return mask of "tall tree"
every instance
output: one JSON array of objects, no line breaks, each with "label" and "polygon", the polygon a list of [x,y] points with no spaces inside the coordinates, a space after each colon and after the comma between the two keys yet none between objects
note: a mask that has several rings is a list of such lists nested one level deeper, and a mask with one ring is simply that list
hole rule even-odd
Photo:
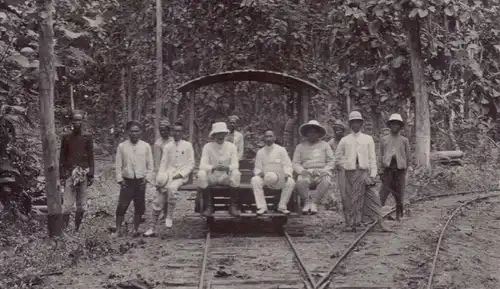
[{"label": "tall tree", "polygon": [[154,125],[155,135],[155,139],[159,138],[159,122],[161,117],[162,105],[161,101],[162,97],[162,90],[163,68],[162,50],[163,45],[162,40],[162,16],[163,12],[161,0],[156,0],[156,83],[155,106],[155,118]]},{"label": "tall tree", "polygon": [[408,45],[410,53],[413,84],[414,89],[413,93],[415,98],[415,123],[416,151],[415,158],[417,166],[422,166],[426,168],[430,168],[430,143],[431,137],[429,100],[425,80],[425,70],[422,55],[422,50],[420,36],[420,25],[418,17],[406,18],[406,26],[408,33]]},{"label": "tall tree", "polygon": [[42,146],[43,148],[44,172],[46,181],[46,188],[48,212],[48,233],[50,237],[62,235],[61,195],[58,190],[58,166],[55,129],[54,106],[55,66],[54,41],[53,18],[54,6],[52,0],[39,0],[40,31],[39,38],[39,82],[40,94],[39,98],[40,106]]}]

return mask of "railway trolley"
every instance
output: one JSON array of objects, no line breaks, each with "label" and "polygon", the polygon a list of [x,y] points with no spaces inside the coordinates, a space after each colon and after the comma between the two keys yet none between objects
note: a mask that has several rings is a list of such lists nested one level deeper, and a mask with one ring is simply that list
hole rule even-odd
[{"label": "railway trolley", "polygon": [[[218,83],[238,81],[253,81],[278,85],[290,89],[291,93],[293,114],[303,123],[308,122],[309,93],[327,93],[317,86],[305,80],[277,72],[258,70],[237,70],[235,71],[228,71],[194,79],[182,85],[177,89],[182,95],[181,101],[188,101],[189,115],[189,141],[193,143],[194,131],[194,114],[196,90],[202,87]],[[287,215],[275,212],[282,191],[265,188],[264,192],[268,205],[269,211],[261,216],[257,215],[255,201],[250,181],[253,176],[253,168],[254,160],[248,159],[240,160],[241,184],[237,191],[239,195],[238,202],[242,213],[238,218],[271,218],[273,224],[277,230],[282,230],[289,217],[299,217],[301,213],[301,200],[295,190],[287,206],[291,213]],[[212,227],[216,219],[235,219],[227,212],[230,202],[229,187],[221,186],[215,186],[210,188],[213,197],[214,213],[211,217],[206,218],[207,226]],[[194,207],[194,211],[201,216],[205,208],[204,197],[195,184],[194,179],[197,174],[197,167],[192,172],[188,182],[181,187],[179,191],[197,191]],[[298,138],[294,137],[292,147],[286,149],[292,154]],[[178,104],[173,108],[172,118],[177,119]],[[295,129],[295,136],[297,135],[297,129]]]}]

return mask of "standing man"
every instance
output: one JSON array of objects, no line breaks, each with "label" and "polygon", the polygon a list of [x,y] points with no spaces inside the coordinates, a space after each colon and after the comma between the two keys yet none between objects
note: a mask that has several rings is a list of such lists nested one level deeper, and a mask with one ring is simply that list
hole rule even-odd
[{"label": "standing man", "polygon": [[217,122],[212,125],[212,129],[208,136],[213,140],[203,147],[197,179],[197,185],[203,194],[206,206],[203,214],[208,217],[212,216],[214,209],[210,186],[217,185],[225,185],[231,187],[231,203],[229,209],[229,213],[235,217],[240,215],[237,192],[235,188],[239,187],[241,179],[241,174],[239,170],[239,163],[236,146],[232,143],[225,140],[229,130],[225,122]]},{"label": "standing man", "polygon": [[277,211],[286,214],[291,212],[286,208],[295,186],[293,178],[293,172],[292,163],[285,148],[276,144],[274,132],[270,129],[264,131],[264,140],[265,146],[258,151],[256,156],[254,172],[254,176],[251,180],[252,185],[257,208],[257,214],[262,216],[268,209],[264,194],[264,186],[274,189],[281,189],[282,191]]},{"label": "standing man", "polygon": [[64,187],[63,210],[63,217],[66,228],[69,223],[70,215],[76,202],[75,225],[75,231],[79,230],[87,204],[87,190],[88,186],[92,185],[94,176],[94,161],[93,142],[92,135],[82,131],[82,124],[85,114],[81,111],[74,111],[72,114],[72,132],[63,136],[61,140],[60,161],[60,175],[61,183]]},{"label": "standing man", "polygon": [[226,142],[227,141],[234,143],[237,148],[238,157],[238,161],[242,159],[244,154],[244,135],[239,132],[235,130],[238,124],[239,118],[238,116],[234,115],[228,117],[228,127],[230,132],[229,133],[226,138]]},{"label": "standing man", "polygon": [[[334,133],[334,137],[327,143],[331,146],[332,152],[335,152],[339,142],[345,136],[346,132],[346,128],[342,121],[341,121],[337,119],[334,124],[333,127]],[[330,196],[335,206],[338,208],[338,199],[336,195],[338,192],[338,187],[336,182],[332,180],[332,189],[330,193]],[[332,179],[336,179],[338,177],[337,174],[336,170],[332,170]]]},{"label": "standing man", "polygon": [[338,183],[341,195],[346,224],[346,229],[355,230],[356,226],[373,221],[379,221],[379,229],[382,231],[387,231],[382,224],[382,217],[380,213],[380,199],[373,190],[377,173],[377,168],[375,150],[375,145],[372,137],[361,132],[360,131],[364,122],[361,113],[357,111],[352,111],[349,115],[349,126],[352,132],[348,135],[342,138],[337,148],[336,153],[337,166],[340,168],[339,179]]},{"label": "standing man", "polygon": [[411,149],[408,139],[400,134],[400,131],[404,125],[404,123],[400,114],[392,114],[387,122],[390,132],[391,133],[383,137],[380,142],[381,162],[381,168],[383,169],[382,180],[382,186],[380,190],[380,194],[381,206],[384,206],[387,198],[389,194],[392,194],[396,203],[396,220],[399,221],[403,215],[404,208],[403,204],[404,200],[404,194],[406,183],[406,171],[410,166]]},{"label": "standing man", "polygon": [[[293,157],[293,165],[295,172],[299,175],[297,181],[297,191],[305,202],[302,212],[314,214],[318,212],[317,206],[332,186],[331,173],[334,167],[334,156],[332,151],[327,142],[320,140],[326,133],[326,129],[315,120],[312,120],[307,123],[302,125],[299,129],[300,134],[307,139],[298,145],[295,150]],[[309,188],[313,185],[317,186],[316,191],[316,196],[311,196]]]},{"label": "standing man", "polygon": [[333,152],[335,152],[336,149],[338,144],[342,138],[343,138],[346,133],[346,129],[344,125],[340,120],[336,120],[333,127],[334,131],[334,136],[328,143],[330,146]]},{"label": "standing man", "polygon": [[145,211],[145,200],[146,184],[152,180],[153,164],[153,160],[152,151],[150,145],[140,139],[142,128],[138,121],[133,120],[128,122],[126,127],[129,137],[129,139],[119,144],[117,149],[115,166],[116,174],[116,179],[121,188],[116,213],[116,232],[114,236],[120,236],[122,232],[122,224],[127,210],[131,202],[134,201],[134,225],[133,236],[138,236],[142,216]]},{"label": "standing man", "polygon": [[173,136],[173,142],[168,143],[163,150],[163,155],[156,179],[157,193],[153,205],[153,225],[145,234],[145,236],[154,236],[155,230],[159,216],[165,205],[167,205],[165,224],[166,228],[171,228],[173,224],[173,210],[174,212],[179,187],[187,182],[195,164],[194,155],[194,151],[191,143],[182,139],[182,135],[184,131],[183,124],[179,122],[175,122],[172,132]]},{"label": "standing man", "polygon": [[[157,176],[161,161],[164,147],[169,143],[173,141],[173,139],[170,135],[170,129],[171,131],[170,122],[166,119],[162,119],[164,120],[160,121],[159,128],[160,137],[155,142],[153,146],[153,153],[154,167],[153,176]],[[164,216],[166,216],[168,207],[166,206],[161,206],[165,209],[163,210]]]}]

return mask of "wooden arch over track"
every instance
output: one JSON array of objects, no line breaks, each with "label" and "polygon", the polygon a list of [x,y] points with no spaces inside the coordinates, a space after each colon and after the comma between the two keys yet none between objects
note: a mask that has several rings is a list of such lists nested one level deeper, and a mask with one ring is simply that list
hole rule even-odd
[{"label": "wooden arch over track", "polygon": [[312,90],[318,93],[326,93],[325,91],[312,83],[308,81],[282,73],[272,71],[258,70],[237,70],[233,71],[228,71],[197,78],[190,81],[180,86],[177,90],[181,93],[186,93],[204,86],[222,82],[241,81],[254,81],[278,85],[296,91],[307,89]]},{"label": "wooden arch over track", "polygon": [[[297,112],[300,117],[301,122],[304,123],[308,121],[309,107],[309,93],[321,94],[328,95],[328,92],[314,84],[306,80],[278,72],[262,70],[236,70],[232,71],[227,71],[198,78],[188,81],[176,89],[182,94],[182,99],[189,98],[189,140],[193,143],[194,133],[194,119],[195,91],[202,87],[218,83],[238,81],[252,81],[273,84],[288,88],[294,93],[293,98],[294,102],[293,113]],[[174,108],[172,118],[176,120],[178,108],[176,103],[176,107]]]}]

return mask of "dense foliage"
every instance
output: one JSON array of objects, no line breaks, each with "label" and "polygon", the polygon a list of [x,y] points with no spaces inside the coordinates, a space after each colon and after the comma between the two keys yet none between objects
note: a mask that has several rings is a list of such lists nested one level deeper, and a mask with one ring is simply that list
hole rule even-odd
[{"label": "dense foliage", "polygon": [[[336,118],[344,118],[347,112],[347,103],[363,112],[370,122],[367,128],[377,138],[384,126],[384,121],[391,112],[400,112],[407,120],[407,134],[412,136],[414,119],[411,74],[405,20],[418,19],[427,86],[430,97],[434,149],[461,149],[466,151],[489,142],[483,135],[495,137],[498,101],[500,94],[499,66],[500,44],[499,1],[422,0],[266,1],[243,0],[239,1],[171,1],[164,3],[163,30],[163,105],[167,115],[178,102],[181,120],[187,121],[187,107],[175,89],[181,83],[195,77],[226,70],[251,68],[280,71],[312,81],[330,93],[314,97],[311,116],[330,124]],[[122,136],[124,119],[135,118],[146,121],[149,141],[152,136],[155,88],[155,7],[153,1],[113,1],[57,0],[55,21],[57,66],[56,101],[56,118],[61,129],[67,124],[72,87],[75,105],[88,113],[90,130],[100,132],[96,141],[98,153],[109,154]],[[37,120],[38,25],[34,1],[10,0],[0,2],[0,93],[2,138],[15,129],[17,133],[10,155],[30,157],[38,147],[28,122]],[[239,113],[251,150],[258,146],[257,130],[271,123],[280,131],[293,116],[289,112],[291,92],[280,87],[251,83],[229,83],[203,88],[197,94],[195,123],[198,146],[205,141],[210,123],[231,113]],[[39,167],[35,160],[23,160],[21,170],[26,171]],[[31,117],[27,119],[4,117],[14,111]]]}]

